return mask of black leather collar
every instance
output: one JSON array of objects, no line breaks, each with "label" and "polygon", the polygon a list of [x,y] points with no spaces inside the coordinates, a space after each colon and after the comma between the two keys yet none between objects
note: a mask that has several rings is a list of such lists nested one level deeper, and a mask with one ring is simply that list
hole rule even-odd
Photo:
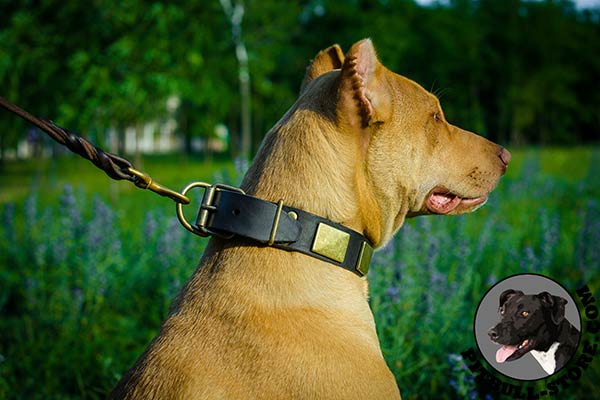
[{"label": "black leather collar", "polygon": [[241,189],[220,184],[212,185],[201,182],[196,182],[189,185],[183,190],[182,195],[194,187],[201,187],[205,189],[203,200],[194,226],[187,222],[182,211],[182,204],[177,204],[177,214],[181,223],[190,231],[201,236],[212,235],[227,238],[239,236],[254,240],[261,245],[265,245],[289,251],[295,251],[303,253],[351,271],[361,277],[367,274],[373,251],[372,245],[366,237],[342,225],[303,210],[283,205],[282,201],[274,203],[245,194]]}]

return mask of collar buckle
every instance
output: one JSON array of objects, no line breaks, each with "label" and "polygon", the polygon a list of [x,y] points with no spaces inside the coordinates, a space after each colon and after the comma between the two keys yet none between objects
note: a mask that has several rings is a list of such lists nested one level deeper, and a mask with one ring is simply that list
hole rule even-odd
[{"label": "collar buckle", "polygon": [[243,190],[239,188],[223,184],[210,184],[203,182],[193,182],[184,188],[181,195],[185,196],[188,191],[194,188],[201,188],[205,190],[196,221],[194,225],[190,224],[186,219],[183,213],[183,204],[179,203],[176,206],[177,216],[181,224],[188,230],[193,233],[202,237],[215,236],[227,239],[233,238],[234,234],[224,234],[208,229],[207,227],[210,215],[217,210],[216,204],[216,195],[218,191],[225,190],[245,194]]}]

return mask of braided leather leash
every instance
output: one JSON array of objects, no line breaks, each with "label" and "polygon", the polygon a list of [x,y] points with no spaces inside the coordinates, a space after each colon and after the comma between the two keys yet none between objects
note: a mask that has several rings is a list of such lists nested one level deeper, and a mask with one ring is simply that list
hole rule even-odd
[{"label": "braided leather leash", "polygon": [[185,204],[189,204],[190,200],[185,196],[175,191],[169,189],[157,183],[148,175],[135,169],[129,161],[112,153],[106,152],[94,145],[84,138],[72,132],[57,125],[51,120],[38,118],[0,96],[0,106],[22,118],[40,129],[50,136],[54,140],[80,156],[92,162],[95,166],[103,171],[111,178],[115,180],[127,180],[132,182],[137,186],[141,188],[150,190],[162,196],[169,197],[177,203]]}]

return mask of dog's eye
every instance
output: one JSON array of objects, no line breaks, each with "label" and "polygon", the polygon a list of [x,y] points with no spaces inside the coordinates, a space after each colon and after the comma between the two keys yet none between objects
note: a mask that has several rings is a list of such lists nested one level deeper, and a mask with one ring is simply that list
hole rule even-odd
[{"label": "dog's eye", "polygon": [[442,118],[441,113],[437,112],[434,112],[432,116],[435,122],[439,123],[442,122]]},{"label": "dog's eye", "polygon": [[371,127],[372,126],[377,129],[379,129],[384,125],[384,121],[375,121],[371,123]]},{"label": "dog's eye", "polygon": [[521,314],[521,316],[526,317],[528,317],[529,313],[528,311],[522,311]]}]

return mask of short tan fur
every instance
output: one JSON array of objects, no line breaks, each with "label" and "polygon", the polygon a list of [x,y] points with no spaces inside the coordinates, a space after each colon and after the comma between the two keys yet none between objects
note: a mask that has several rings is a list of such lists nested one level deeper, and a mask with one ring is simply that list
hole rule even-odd
[{"label": "short tan fur", "polygon": [[[172,309],[159,334],[113,391],[113,399],[400,399],[400,394],[394,377],[383,358],[368,301],[367,279],[307,255],[261,246],[236,238],[227,241],[212,237],[198,268],[172,305]],[[412,81],[388,70],[380,63],[369,38],[354,44],[345,56],[337,44],[319,53],[308,67],[298,100],[268,133],[241,187],[249,194],[275,202],[282,198],[284,203],[338,222],[367,236],[377,248],[385,244],[402,225],[405,218],[425,214],[454,214],[470,212],[483,204],[505,170],[511,155],[501,146],[447,123],[437,98]]]}]

